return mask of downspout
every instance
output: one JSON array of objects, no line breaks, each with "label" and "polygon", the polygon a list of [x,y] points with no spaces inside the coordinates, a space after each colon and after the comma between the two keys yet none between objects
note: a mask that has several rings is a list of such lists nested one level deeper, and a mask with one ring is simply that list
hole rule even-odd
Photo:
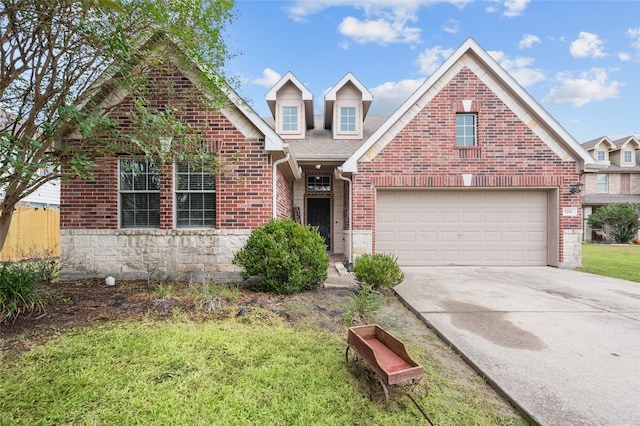
[{"label": "downspout", "polygon": [[288,144],[284,144],[283,149],[286,154],[284,158],[277,160],[273,163],[272,176],[272,217],[277,219],[277,167],[281,164],[288,161],[290,157],[289,146]]},{"label": "downspout", "polygon": [[337,167],[335,170],[335,176],[339,179],[348,182],[349,190],[349,209],[348,213],[349,225],[348,233],[349,237],[349,243],[348,247],[349,253],[348,252],[349,263],[347,266],[348,271],[351,272],[353,265],[353,249],[352,226],[352,211],[353,207],[352,192],[352,180],[343,176],[343,171],[342,167]]}]

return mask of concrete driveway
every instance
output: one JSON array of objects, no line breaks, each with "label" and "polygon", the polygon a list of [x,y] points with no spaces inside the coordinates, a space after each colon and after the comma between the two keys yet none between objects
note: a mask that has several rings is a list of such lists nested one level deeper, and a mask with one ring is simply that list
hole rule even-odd
[{"label": "concrete driveway", "polygon": [[405,281],[394,289],[400,298],[429,325],[433,328],[511,401],[541,425],[640,425],[640,283],[619,280],[568,270],[545,267],[502,268],[498,267],[405,267]]}]

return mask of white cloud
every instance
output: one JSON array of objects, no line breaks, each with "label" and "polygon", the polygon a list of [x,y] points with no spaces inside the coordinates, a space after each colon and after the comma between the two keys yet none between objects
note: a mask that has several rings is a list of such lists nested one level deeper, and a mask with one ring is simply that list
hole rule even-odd
[{"label": "white cloud", "polygon": [[416,61],[419,67],[419,71],[423,74],[429,75],[433,73],[454,51],[453,49],[444,49],[439,46],[430,49],[428,48],[421,53]]},{"label": "white cloud", "polygon": [[261,78],[255,79],[251,81],[252,84],[262,86],[269,88],[273,87],[282,77],[279,73],[269,68],[263,69],[263,77]]},{"label": "white cloud", "polygon": [[374,42],[383,45],[400,42],[405,43],[419,42],[421,29],[414,27],[410,27],[401,19],[390,21],[383,19],[369,20],[361,21],[353,17],[346,17],[339,26],[339,32],[359,43],[365,43]]},{"label": "white cloud", "polygon": [[594,68],[589,71],[583,72],[577,79],[567,73],[562,73],[558,74],[558,78],[560,85],[551,89],[550,93],[544,98],[542,102],[547,105],[571,105],[577,107],[582,106],[589,103],[618,97],[619,91],[623,84],[616,81],[608,81],[608,76],[605,70],[601,68]]},{"label": "white cloud", "polygon": [[526,87],[538,82],[546,79],[545,74],[541,70],[532,68],[531,66],[534,62],[534,58],[520,57],[512,59],[502,51],[489,51],[488,53],[522,86]]},{"label": "white cloud", "polygon": [[509,17],[520,16],[524,11],[530,1],[531,0],[507,0],[503,3],[506,9],[503,15]]},{"label": "white cloud", "polygon": [[625,62],[631,60],[631,55],[625,52],[621,52],[617,54],[619,55],[618,56],[619,60]]},{"label": "white cloud", "polygon": [[541,43],[541,39],[537,36],[529,34],[525,34],[519,43],[519,48],[522,49],[531,48],[534,44],[538,43],[537,44]]},{"label": "white cloud", "polygon": [[637,48],[635,49],[640,49],[640,27],[636,28],[629,28],[626,33],[625,36],[632,39],[631,43],[632,47]]},{"label": "white cloud", "polygon": [[371,89],[370,90],[376,102],[372,103],[370,114],[378,114],[389,115],[395,111],[400,105],[424,83],[425,79],[407,79],[396,82],[387,82]]},{"label": "white cloud", "polygon": [[590,57],[597,58],[607,56],[602,49],[602,43],[597,34],[586,32],[579,32],[579,38],[573,41],[570,46],[570,52],[573,57]]},{"label": "white cloud", "polygon": [[459,21],[458,21],[454,19],[449,19],[446,24],[442,25],[442,29],[446,32],[451,34],[455,34],[459,32]]}]

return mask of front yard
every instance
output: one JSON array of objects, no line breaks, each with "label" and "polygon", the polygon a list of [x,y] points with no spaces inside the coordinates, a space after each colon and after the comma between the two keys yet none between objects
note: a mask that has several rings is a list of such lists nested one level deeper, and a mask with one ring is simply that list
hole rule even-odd
[{"label": "front yard", "polygon": [[[102,281],[54,284],[46,315],[19,319],[14,326],[0,325],[0,425],[54,424],[293,425],[366,425],[381,424],[410,425],[426,423],[408,398],[392,397],[389,410],[370,401],[366,382],[351,375],[345,367],[346,327],[342,322],[350,296],[346,290],[324,289],[285,297],[242,292],[230,296],[231,303],[219,303],[220,296],[208,300],[186,283],[119,283],[114,287],[105,287]],[[390,297],[374,320],[407,343],[412,356],[425,367],[424,378],[428,380],[432,390],[420,403],[436,425],[525,425],[525,421],[455,354],[395,298]]]},{"label": "front yard", "polygon": [[585,243],[582,247],[582,267],[578,268],[580,271],[638,282],[640,282],[640,245],[616,245]]}]

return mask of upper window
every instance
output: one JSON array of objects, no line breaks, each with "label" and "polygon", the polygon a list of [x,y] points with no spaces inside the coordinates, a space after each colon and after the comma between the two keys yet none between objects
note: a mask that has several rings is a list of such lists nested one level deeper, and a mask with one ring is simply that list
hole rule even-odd
[{"label": "upper window", "polygon": [[632,163],[633,159],[633,152],[629,150],[625,150],[624,152],[623,150],[623,162],[626,163]]},{"label": "upper window", "polygon": [[598,150],[597,153],[597,158],[595,158],[599,161],[605,161],[606,159],[606,151],[602,150]]},{"label": "upper window", "polygon": [[159,228],[160,222],[160,174],[158,165],[154,162],[147,159],[134,158],[120,159],[119,170],[120,214],[121,228]]},{"label": "upper window", "polygon": [[597,192],[600,193],[607,193],[609,192],[608,187],[608,174],[598,174],[596,175],[597,187]]},{"label": "upper window", "polygon": [[298,132],[298,107],[294,106],[288,107],[282,107],[282,131],[294,132]]},{"label": "upper window", "polygon": [[356,132],[356,107],[340,107],[340,132]]},{"label": "upper window", "polygon": [[179,228],[210,228],[215,227],[216,211],[216,176],[203,170],[202,167],[186,164],[176,164],[175,184],[176,194],[176,226]]},{"label": "upper window", "polygon": [[331,191],[331,176],[325,175],[308,175],[307,178],[307,188],[306,186],[307,191]]},{"label": "upper window", "polygon": [[461,113],[456,115],[456,145],[461,147],[468,146],[476,146],[477,144],[476,136],[477,118],[477,114],[473,113]]}]

